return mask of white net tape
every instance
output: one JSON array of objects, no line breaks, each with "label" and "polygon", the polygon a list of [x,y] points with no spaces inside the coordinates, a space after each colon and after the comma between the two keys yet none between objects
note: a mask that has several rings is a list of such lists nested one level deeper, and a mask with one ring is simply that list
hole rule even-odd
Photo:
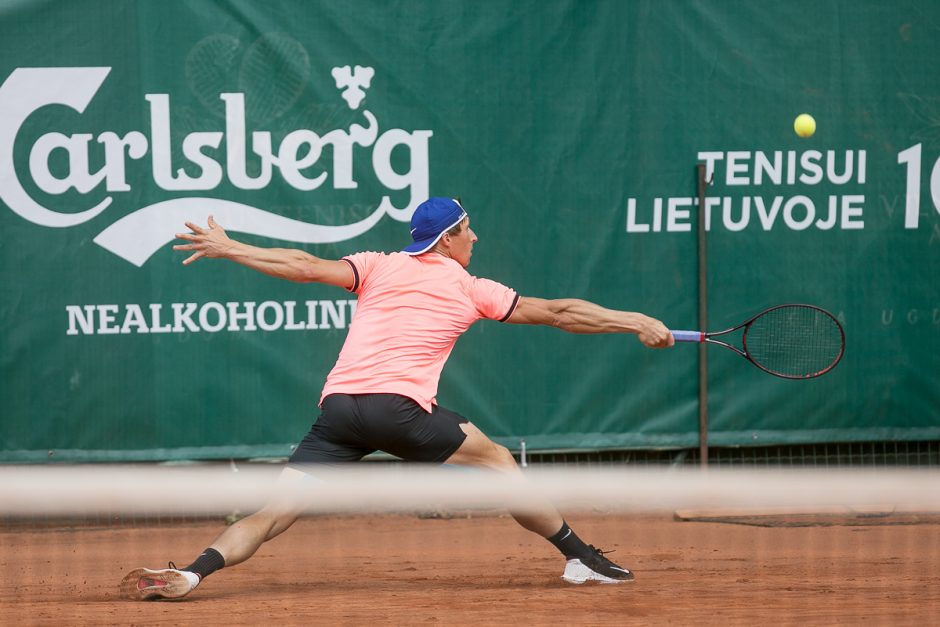
[{"label": "white net tape", "polygon": [[0,466],[0,515],[11,516],[92,514],[102,512],[173,514],[210,514],[256,510],[273,501],[287,502],[309,513],[406,511],[426,508],[485,509],[500,508],[525,509],[527,503],[547,499],[559,508],[630,512],[690,509],[758,511],[768,513],[803,512],[940,512],[940,472],[933,470],[801,470],[718,469],[706,471],[609,468],[571,469],[529,467],[524,474],[511,475],[475,470],[400,465],[370,465],[341,468],[314,468],[301,480],[278,480],[281,468],[262,464],[234,468],[229,466]]}]

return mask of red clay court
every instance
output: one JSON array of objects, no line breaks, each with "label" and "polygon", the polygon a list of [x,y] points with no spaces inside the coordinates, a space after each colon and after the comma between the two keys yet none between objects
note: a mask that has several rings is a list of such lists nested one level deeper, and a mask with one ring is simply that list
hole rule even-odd
[{"label": "red clay court", "polygon": [[754,525],[676,521],[672,515],[569,515],[584,539],[614,553],[613,557],[637,573],[633,584],[571,586],[560,579],[564,561],[545,542],[520,528],[508,516],[473,514],[472,518],[423,519],[414,515],[307,518],[260,550],[249,562],[212,575],[190,596],[178,601],[132,602],[119,598],[118,583],[126,571],[138,566],[163,567],[168,559],[181,565],[198,553],[219,530],[219,522],[175,525],[45,528],[38,531],[9,526],[0,531],[0,623],[11,625],[248,625],[477,624],[754,625],[763,623],[805,625],[928,625],[940,614],[940,576],[936,561],[940,544],[940,524],[888,518],[834,525],[760,527]]}]

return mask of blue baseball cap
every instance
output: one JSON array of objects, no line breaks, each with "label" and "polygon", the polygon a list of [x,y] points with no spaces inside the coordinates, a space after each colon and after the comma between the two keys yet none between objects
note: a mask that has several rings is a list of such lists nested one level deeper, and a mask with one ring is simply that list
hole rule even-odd
[{"label": "blue baseball cap", "polygon": [[414,242],[403,249],[403,253],[411,255],[419,255],[428,251],[436,244],[445,232],[458,225],[467,215],[457,199],[434,197],[422,202],[416,209],[411,219],[411,234]]}]

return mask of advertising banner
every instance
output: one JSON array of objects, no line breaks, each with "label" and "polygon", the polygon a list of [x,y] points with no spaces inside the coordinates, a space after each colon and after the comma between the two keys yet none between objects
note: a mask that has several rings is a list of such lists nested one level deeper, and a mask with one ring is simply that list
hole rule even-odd
[{"label": "advertising banner", "polygon": [[[787,381],[764,374],[728,350],[710,350],[709,403],[712,445],[940,439],[940,73],[940,4],[925,0],[848,3],[718,1],[380,2],[231,1],[143,2],[77,0],[55,3],[25,1],[0,6],[0,322],[0,460],[21,462],[286,457],[316,418],[320,391],[356,311],[356,296],[334,287],[286,282],[216,259],[184,266],[174,236],[212,216],[235,238],[259,246],[297,248],[330,260],[359,251],[397,251],[409,242],[410,214],[428,196],[460,196],[479,238],[469,272],[506,284],[525,296],[587,299],[607,307],[646,313],[682,330],[697,325],[697,220],[706,220],[709,327],[728,328],[767,307],[788,302],[812,303],[833,312],[846,328],[846,356],[834,371],[814,381]],[[698,443],[696,347],[647,350],[633,336],[587,336],[487,321],[476,324],[458,343],[441,379],[438,402],[464,415],[501,443],[547,449],[692,447]],[[703,209],[697,206],[695,172],[702,162],[711,181]],[[815,133],[801,138],[792,125],[801,112],[814,116]]]}]

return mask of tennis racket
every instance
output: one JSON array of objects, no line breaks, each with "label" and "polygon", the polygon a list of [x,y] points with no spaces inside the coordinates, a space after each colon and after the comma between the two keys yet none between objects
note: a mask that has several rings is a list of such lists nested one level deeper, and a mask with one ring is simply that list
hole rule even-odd
[{"label": "tennis racket", "polygon": [[[830,313],[818,307],[802,304],[786,304],[767,309],[739,325],[720,332],[683,331],[677,330],[671,331],[676,341],[718,344],[734,351],[762,370],[776,376],[789,379],[806,379],[820,376],[830,371],[838,364],[844,352],[845,338],[842,326]],[[743,327],[742,348],[713,338],[731,333]]]}]

